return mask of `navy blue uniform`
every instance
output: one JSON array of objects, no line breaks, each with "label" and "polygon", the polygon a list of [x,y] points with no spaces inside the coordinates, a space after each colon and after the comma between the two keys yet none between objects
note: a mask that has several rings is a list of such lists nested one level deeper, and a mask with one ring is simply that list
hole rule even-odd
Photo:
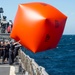
[{"label": "navy blue uniform", "polygon": [[15,45],[11,44],[10,45],[9,56],[9,63],[11,66],[14,62],[14,51]]},{"label": "navy blue uniform", "polygon": [[6,48],[3,50],[3,58],[2,62],[4,62],[7,57],[7,61],[9,57],[9,52],[10,44],[8,44],[4,47]]}]

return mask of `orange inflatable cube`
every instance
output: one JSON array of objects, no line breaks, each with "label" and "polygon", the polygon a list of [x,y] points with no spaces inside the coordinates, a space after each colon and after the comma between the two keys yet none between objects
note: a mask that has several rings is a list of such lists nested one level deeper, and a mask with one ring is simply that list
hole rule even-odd
[{"label": "orange inflatable cube", "polygon": [[38,52],[44,51],[50,49],[55,48],[59,42],[64,30],[65,25],[67,17],[57,9],[54,7],[48,4],[39,2],[34,2],[32,3],[20,4],[18,8],[18,10],[14,21],[14,25],[12,29],[12,31],[10,35],[10,37],[14,38],[16,40],[20,40],[22,45],[30,50],[35,53]]}]

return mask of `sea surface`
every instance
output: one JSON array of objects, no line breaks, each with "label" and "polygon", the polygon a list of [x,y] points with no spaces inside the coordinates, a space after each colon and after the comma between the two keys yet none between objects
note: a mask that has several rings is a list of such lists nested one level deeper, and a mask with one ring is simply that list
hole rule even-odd
[{"label": "sea surface", "polygon": [[35,59],[36,62],[41,66],[43,66],[49,75],[75,75],[75,35],[63,35],[57,47],[57,48],[49,50],[43,52],[35,53],[35,54],[28,50],[24,48],[22,49],[27,51],[24,52],[32,58]]}]

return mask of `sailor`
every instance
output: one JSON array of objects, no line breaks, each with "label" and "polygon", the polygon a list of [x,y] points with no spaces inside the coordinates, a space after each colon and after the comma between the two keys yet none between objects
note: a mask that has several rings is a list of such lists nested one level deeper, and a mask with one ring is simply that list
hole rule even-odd
[{"label": "sailor", "polygon": [[7,24],[8,22],[6,20],[6,16],[3,16],[3,18],[1,22],[1,33],[5,33],[6,27],[7,29]]},{"label": "sailor", "polygon": [[4,44],[5,49],[3,51],[3,55],[2,64],[3,62],[4,64],[6,57],[8,62],[9,57],[9,51],[10,45],[9,41],[5,41]]},{"label": "sailor", "polygon": [[4,42],[2,40],[1,42],[0,49],[1,47],[0,52],[1,52],[0,56],[3,57],[3,50],[5,49],[4,46]]},{"label": "sailor", "polygon": [[15,59],[18,54],[18,52],[21,46],[20,42],[19,44],[20,41],[14,43],[15,45],[14,53],[14,57]]},{"label": "sailor", "polygon": [[11,40],[10,43],[9,55],[9,63],[11,66],[14,62],[14,51],[15,45],[14,44],[14,40]]},{"label": "sailor", "polygon": [[7,32],[10,33],[12,29],[12,24],[13,26],[12,20],[9,20],[7,28]]}]

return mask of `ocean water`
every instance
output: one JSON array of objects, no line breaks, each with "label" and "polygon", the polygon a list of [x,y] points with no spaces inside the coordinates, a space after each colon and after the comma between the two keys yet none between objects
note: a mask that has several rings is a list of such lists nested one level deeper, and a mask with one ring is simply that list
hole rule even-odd
[{"label": "ocean water", "polygon": [[43,66],[49,75],[75,75],[75,35],[63,35],[57,47],[57,48],[51,50],[43,51],[45,52],[40,52],[35,54],[28,50],[24,48],[22,49],[27,51],[24,52],[32,58],[34,58],[37,63],[41,66]]}]

